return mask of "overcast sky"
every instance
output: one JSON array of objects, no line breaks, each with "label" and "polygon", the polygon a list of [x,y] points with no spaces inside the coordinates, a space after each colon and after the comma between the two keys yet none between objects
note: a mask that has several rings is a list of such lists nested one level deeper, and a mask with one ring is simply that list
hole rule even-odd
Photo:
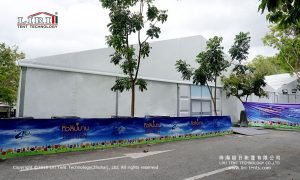
[{"label": "overcast sky", "polygon": [[[108,11],[103,9],[98,0],[0,0],[0,42],[4,42],[9,45],[18,45],[20,50],[26,53],[26,58],[31,58],[78,51],[108,47],[105,43],[105,35],[109,34],[106,26],[109,22]],[[162,30],[159,40],[169,39],[197,35],[202,35],[207,39],[216,35],[223,37],[223,46],[225,47],[226,53],[232,44],[235,35],[241,31],[250,32],[251,36],[251,46],[249,60],[259,54],[267,56],[273,55],[276,51],[263,45],[261,39],[268,30],[268,24],[265,19],[265,15],[261,15],[257,10],[258,4],[258,0],[155,0],[159,9],[167,9],[169,17],[167,22],[161,26]],[[48,12],[53,14],[58,11],[58,28],[54,29],[21,29],[17,28],[17,17],[24,17],[37,12]]]}]

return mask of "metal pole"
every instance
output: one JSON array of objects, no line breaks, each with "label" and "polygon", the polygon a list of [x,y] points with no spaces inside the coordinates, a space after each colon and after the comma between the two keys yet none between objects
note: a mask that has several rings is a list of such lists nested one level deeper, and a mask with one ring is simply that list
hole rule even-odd
[{"label": "metal pole", "polygon": [[177,117],[181,116],[180,115],[179,110],[180,101],[179,103],[180,99],[180,96],[179,98],[180,94],[179,95],[180,91],[179,93],[180,89],[178,82],[177,84]]},{"label": "metal pole", "polygon": [[[117,118],[118,116],[118,91],[116,91],[116,105],[115,109],[116,107],[115,112]],[[116,77],[116,80],[118,80],[118,77]]]}]

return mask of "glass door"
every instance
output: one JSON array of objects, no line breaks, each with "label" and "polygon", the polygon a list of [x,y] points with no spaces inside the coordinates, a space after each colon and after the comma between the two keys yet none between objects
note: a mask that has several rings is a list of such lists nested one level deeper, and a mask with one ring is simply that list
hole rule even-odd
[{"label": "glass door", "polygon": [[201,103],[201,107],[202,107],[201,111],[201,115],[203,116],[207,116],[211,115],[211,101],[204,100],[206,101],[202,100]]},{"label": "glass door", "polygon": [[199,100],[192,100],[191,103],[191,115],[194,116],[201,116],[201,101]]},{"label": "glass door", "polygon": [[209,100],[192,100],[191,103],[191,115],[194,116],[207,116],[211,115],[211,101]]}]

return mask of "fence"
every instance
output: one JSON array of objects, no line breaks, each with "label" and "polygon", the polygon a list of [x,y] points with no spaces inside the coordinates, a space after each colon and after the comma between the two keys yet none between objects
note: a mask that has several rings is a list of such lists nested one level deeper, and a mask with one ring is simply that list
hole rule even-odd
[{"label": "fence", "polygon": [[0,158],[6,158],[18,156],[53,153],[91,149],[106,148],[136,144],[152,143],[176,140],[196,138],[210,136],[226,134],[231,133],[231,119],[227,116],[208,116],[204,117],[160,117],[138,118],[118,118],[96,119],[82,119],[78,118],[68,119],[0,119],[0,149],[1,153]]}]

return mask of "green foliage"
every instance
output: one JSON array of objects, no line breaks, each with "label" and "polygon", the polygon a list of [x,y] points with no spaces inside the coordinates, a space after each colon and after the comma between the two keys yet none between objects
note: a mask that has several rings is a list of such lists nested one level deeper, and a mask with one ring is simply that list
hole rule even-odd
[{"label": "green foliage", "polygon": [[[199,53],[196,59],[200,66],[198,67],[200,73],[199,74],[205,75],[206,81],[213,81],[215,82],[217,77],[220,76],[223,71],[230,65],[229,62],[224,59],[224,54],[223,49],[224,49],[221,45],[222,39],[224,38],[215,36],[207,41],[207,44],[206,51]],[[199,76],[199,82],[201,82],[202,76]]]},{"label": "green foliage", "polygon": [[267,96],[266,92],[262,88],[266,86],[266,82],[264,80],[265,73],[259,73],[255,72],[253,67],[246,66],[242,64],[247,58],[248,52],[250,47],[249,42],[250,44],[250,38],[249,33],[240,32],[235,38],[235,41],[229,51],[230,56],[233,60],[237,60],[237,63],[233,69],[233,70],[229,77],[222,76],[221,79],[227,97],[233,96],[237,97],[242,102],[242,97],[246,97],[246,101],[251,94],[255,94],[256,96],[261,97]]},{"label": "green foliage", "polygon": [[[160,23],[163,24],[168,19],[167,10],[160,10],[153,4],[154,0],[100,0],[102,7],[109,10],[110,23],[107,25],[110,33],[110,35],[106,36],[106,41],[109,46],[114,48],[115,52],[111,56],[111,62],[119,66],[127,77],[116,80],[116,84],[112,87],[112,91],[127,91],[131,90],[132,97],[131,104],[131,116],[134,116],[135,100],[135,85],[139,86],[139,90],[142,91],[147,90],[147,85],[146,81],[138,78],[138,76],[141,60],[149,56],[151,48],[147,40],[149,39],[159,38],[161,31],[160,27],[156,24]],[[137,35],[138,44],[136,49],[129,41],[129,40],[133,35]],[[143,40],[141,40],[141,33],[144,33],[147,37]]]},{"label": "green foliage", "polygon": [[242,65],[242,62],[248,58],[248,53],[250,46],[250,41],[251,39],[250,34],[249,32],[245,33],[244,32],[240,32],[239,34],[235,36],[234,43],[230,49],[229,48],[229,53],[232,59],[233,62],[234,60],[236,64],[233,70],[233,72],[235,72],[238,74],[243,74],[248,70],[249,70],[246,66]]},{"label": "green foliage", "polygon": [[139,86],[139,90],[142,92],[145,90],[147,90],[147,82],[143,79],[139,79],[135,82],[137,83],[135,84]]},{"label": "green foliage", "polygon": [[298,76],[299,80],[300,78],[300,72],[299,74],[300,68],[300,34],[296,32],[300,29],[300,25],[292,25],[285,29],[283,29],[276,25],[272,25],[274,26],[270,26],[270,31],[263,39],[264,44],[268,46],[272,47],[278,50],[279,52],[277,55],[278,60],[283,64],[285,69],[289,69],[289,72],[294,73]]},{"label": "green foliage", "polygon": [[115,85],[110,89],[113,91],[118,91],[123,92],[124,90],[128,90],[127,91],[131,88],[130,79],[128,77],[124,77],[122,78],[118,78],[115,83]]},{"label": "green foliage", "polygon": [[298,0],[259,0],[261,1],[258,9],[263,13],[266,10],[268,10],[267,19],[271,22],[279,25],[280,27],[285,28],[289,26],[294,24],[298,24],[300,19],[300,1]]},{"label": "green foliage", "polygon": [[297,75],[299,84],[298,87],[300,89],[300,0],[262,0],[259,6],[259,10],[263,13],[266,8],[269,12],[267,15],[267,19],[276,25],[270,26],[270,32],[263,38],[263,42],[267,45],[276,49],[280,51],[275,57],[279,61],[283,66],[285,70],[288,65],[288,71]]},{"label": "green foliage", "polygon": [[255,72],[267,75],[271,75],[285,73],[289,73],[290,71],[290,69],[286,63],[276,56],[270,57],[266,57],[259,55],[258,55],[247,65],[255,70]]},{"label": "green foliage", "polygon": [[223,89],[225,90],[227,98],[228,97],[233,96],[237,97],[241,102],[242,100],[243,102],[242,97],[246,97],[246,101],[251,94],[253,94],[259,97],[267,97],[267,93],[264,91],[263,87],[267,86],[266,85],[266,82],[264,80],[264,74],[256,73],[254,73],[250,71],[246,72],[248,73],[240,74],[233,73],[227,78],[223,76],[222,75],[221,79],[223,83]]},{"label": "green foliage", "polygon": [[141,42],[141,46],[140,49],[142,58],[149,57],[150,50],[151,48],[148,42],[143,42],[142,44]]},{"label": "green foliage", "polygon": [[250,49],[250,44],[249,44],[251,39],[249,35],[250,34],[249,32],[245,33],[244,32],[240,32],[239,35],[236,36],[234,40],[235,41],[231,48],[230,47],[229,52],[231,56],[232,60],[237,60],[240,64],[243,60],[247,59],[249,52],[248,54],[249,47]]},{"label": "green foliage", "polygon": [[[125,90],[127,91],[131,89],[131,82],[129,78],[127,77],[122,77],[124,78],[119,78],[117,79],[115,85],[110,89],[113,91],[118,91],[123,92]],[[139,90],[143,92],[145,90],[147,90],[147,82],[145,80],[141,79],[137,79],[136,83],[134,84],[139,86]]]},{"label": "green foliage", "polygon": [[182,75],[182,79],[185,80],[189,80],[193,77],[193,84],[196,84],[207,85],[209,90],[214,107],[214,111],[215,115],[217,115],[216,108],[216,95],[214,97],[212,94],[212,90],[208,85],[208,81],[213,81],[215,85],[214,84],[215,94],[216,94],[216,85],[217,77],[219,77],[223,71],[225,71],[228,66],[229,68],[229,62],[224,59],[223,47],[221,46],[222,38],[223,37],[219,37],[215,36],[206,42],[207,46],[206,45],[206,50],[202,52],[197,55],[196,60],[199,65],[199,67],[195,69],[191,68],[191,66],[184,61],[182,60],[177,60],[175,66],[177,71],[181,73]]},{"label": "green foliage", "polygon": [[198,84],[202,85],[206,85],[205,84],[207,81],[207,76],[205,72],[205,70],[202,66],[202,68],[199,68],[194,71],[193,76],[193,84],[200,85]]},{"label": "green foliage", "polygon": [[181,60],[176,61],[176,62],[175,66],[177,71],[180,72],[181,72],[182,76],[182,79],[185,80],[190,80],[190,78],[191,78],[193,74],[193,70],[192,70],[191,66],[184,61],[180,59]]},{"label": "green foliage", "polygon": [[8,103],[11,106],[16,102],[18,85],[19,81],[19,68],[16,64],[17,60],[25,58],[25,57],[24,53],[20,52],[18,52],[18,48],[16,47],[10,47],[5,45],[5,43],[0,43],[0,95],[0,102]]}]

